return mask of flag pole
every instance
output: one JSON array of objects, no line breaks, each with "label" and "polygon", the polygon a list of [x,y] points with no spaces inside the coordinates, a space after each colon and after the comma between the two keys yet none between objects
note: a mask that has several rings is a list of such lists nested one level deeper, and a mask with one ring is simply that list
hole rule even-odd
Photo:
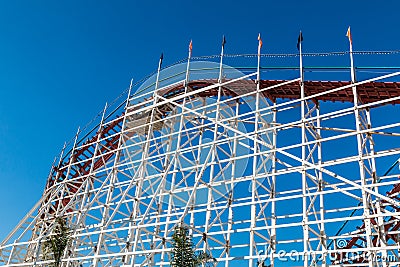
[{"label": "flag pole", "polygon": [[192,39],[189,44],[188,55],[187,65],[185,81],[185,91],[187,91],[187,86],[189,82],[189,76],[190,66],[190,62],[192,55]]},{"label": "flag pole", "polygon": [[159,59],[159,63],[158,66],[156,79],[155,90],[157,90],[159,86],[159,78],[162,65],[163,59],[163,54],[162,52]]},{"label": "flag pole", "polygon": [[[300,61],[300,73],[301,83],[303,87],[304,80],[303,63],[302,46],[302,44],[303,38],[301,30],[298,38],[298,45]],[[303,95],[302,97],[304,97]]]},{"label": "flag pole", "polygon": [[220,58],[220,62],[219,77],[219,83],[222,83],[223,69],[223,60],[224,52],[224,48],[226,41],[225,37],[223,34],[222,43]]},{"label": "flag pole", "polygon": [[346,35],[348,37],[349,41],[350,56],[351,70],[351,79],[352,83],[354,83],[356,82],[356,78],[354,64],[353,52],[352,39],[351,30],[349,25]]},{"label": "flag pole", "polygon": [[259,42],[258,47],[258,55],[257,59],[258,57],[257,70],[257,92],[260,88],[259,89],[260,77],[260,63],[261,53],[262,41],[260,33],[259,32],[258,39]]}]

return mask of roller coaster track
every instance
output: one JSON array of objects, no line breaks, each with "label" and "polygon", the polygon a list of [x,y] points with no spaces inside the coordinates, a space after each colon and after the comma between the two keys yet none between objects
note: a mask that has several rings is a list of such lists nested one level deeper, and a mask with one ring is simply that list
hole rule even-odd
[{"label": "roller coaster track", "polygon": [[[53,167],[52,174],[48,180],[45,192],[53,190],[57,184],[66,181],[67,190],[68,194],[58,196],[63,200],[53,203],[48,214],[55,214],[58,210],[66,208],[65,212],[71,212],[74,207],[69,207],[73,193],[78,191],[85,181],[84,179],[90,179],[90,172],[102,168],[116,153],[122,129],[122,115],[104,126],[90,138],[85,141],[78,149],[72,151],[67,160],[61,161],[58,166]],[[353,102],[351,83],[347,82],[306,81],[304,86],[307,95],[315,96],[312,101]],[[357,91],[361,102],[368,103],[394,98],[390,104],[400,104],[400,83],[394,82],[370,82],[357,86]],[[274,87],[262,93],[272,101],[279,98],[294,99],[299,99],[301,90],[298,82],[281,86],[273,87],[284,82],[280,80],[261,80],[261,88]],[[387,241],[392,240],[397,243],[399,239],[398,235],[392,233],[400,229],[400,220],[394,216],[386,218],[383,225]],[[223,88],[225,94],[241,95],[249,92],[249,83],[254,86],[255,82],[251,80],[242,80]],[[364,232],[364,224],[354,233],[356,236],[352,238],[343,249],[348,249],[358,247],[363,247],[362,243],[366,241],[362,236]],[[182,84],[159,91],[160,95],[169,98],[182,93]],[[198,80],[189,82],[190,89],[201,88],[217,83],[217,80]],[[354,259],[348,259],[339,252],[336,256],[337,263],[360,263],[365,262],[366,258]],[[386,192],[386,196],[400,201],[400,183],[393,186],[391,190]],[[211,97],[217,94],[216,88],[201,93],[200,97]],[[381,203],[387,208],[391,208],[396,211],[400,211],[400,207],[394,207],[388,202]],[[380,236],[374,236],[371,244],[376,245]],[[332,88],[344,88],[331,93],[324,93]],[[95,146],[98,139],[103,141],[96,152]],[[380,226],[375,219],[371,219],[372,226]],[[167,115],[168,109],[162,112]],[[73,164],[74,168],[67,168]],[[92,161],[95,156],[96,160]]]}]

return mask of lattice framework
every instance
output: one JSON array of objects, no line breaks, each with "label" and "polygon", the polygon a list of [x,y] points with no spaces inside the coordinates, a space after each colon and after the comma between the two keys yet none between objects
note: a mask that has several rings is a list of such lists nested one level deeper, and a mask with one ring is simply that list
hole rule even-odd
[{"label": "lattice framework", "polygon": [[[191,67],[191,56],[187,62],[183,78],[176,82],[161,84],[160,71],[156,75],[155,82],[141,94],[131,94],[135,86],[131,83],[127,99],[114,109],[106,106],[96,127],[85,136],[79,129],[70,150],[65,146],[57,163],[53,165],[46,188],[41,199],[0,246],[0,266],[44,266],[48,264],[42,252],[43,242],[53,230],[55,217],[65,218],[71,230],[72,240],[64,255],[63,266],[169,266],[171,238],[175,226],[183,224],[189,227],[197,249],[211,253],[217,260],[216,266],[254,266],[263,259],[269,266],[279,266],[292,256],[298,258],[294,264],[306,266],[331,266],[345,264],[352,266],[393,266],[399,263],[399,186],[397,172],[379,176],[377,172],[378,161],[383,164],[398,158],[400,153],[400,125],[398,121],[380,120],[380,126],[372,126],[373,110],[383,108],[398,112],[398,105],[388,106],[400,102],[400,93],[394,90],[399,83],[383,82],[390,78],[396,79],[400,73],[396,72],[356,82],[355,67],[351,67],[352,79],[351,83],[306,82],[301,60],[298,78],[283,80],[266,80],[258,55],[258,66],[234,77],[229,77],[230,68],[223,64],[223,52],[218,64],[199,69]],[[191,79],[192,73],[207,71],[214,69],[213,77],[205,79]],[[347,101],[353,97],[352,103],[331,105],[320,100]],[[374,90],[371,84],[381,92],[390,87],[388,93],[368,97]],[[282,258],[281,251],[296,251]],[[374,261],[378,256],[389,260],[380,262]],[[345,223],[344,231],[337,231]],[[356,168],[354,172],[342,170]],[[336,146],[337,151],[329,152]]]}]

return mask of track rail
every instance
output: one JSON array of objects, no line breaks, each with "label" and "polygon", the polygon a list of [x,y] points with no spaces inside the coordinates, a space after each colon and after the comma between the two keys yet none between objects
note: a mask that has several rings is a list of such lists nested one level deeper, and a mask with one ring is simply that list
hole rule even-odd
[{"label": "track rail", "polygon": [[[57,201],[50,210],[51,214],[57,211],[59,205],[66,206],[70,203],[72,194],[78,191],[84,181],[83,177],[87,177],[91,170],[95,171],[104,166],[107,162],[115,153],[115,149],[117,149],[122,123],[122,117],[119,117],[115,120],[101,129],[101,130],[90,138],[78,149],[74,151],[73,155],[70,155],[68,161],[62,163],[58,166],[53,167],[52,174],[47,182],[45,191],[50,190],[56,184],[66,180],[70,180],[74,181],[66,184],[68,188],[68,194],[64,195],[61,201]],[[94,155],[97,138],[105,140],[104,141],[97,151],[96,155]],[[97,155],[101,155],[98,159],[93,162],[93,170],[91,167],[91,158]],[[66,166],[74,164],[75,167],[69,170]],[[71,207],[67,211],[68,212],[72,211]]]}]

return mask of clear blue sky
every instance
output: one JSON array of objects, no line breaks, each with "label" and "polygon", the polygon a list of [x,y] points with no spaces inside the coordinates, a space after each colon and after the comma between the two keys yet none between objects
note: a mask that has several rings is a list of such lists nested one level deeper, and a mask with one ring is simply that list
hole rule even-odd
[{"label": "clear blue sky", "polygon": [[257,49],[257,34],[261,32],[264,44],[263,53],[295,53],[298,32],[302,29],[304,37],[304,51],[309,52],[347,50],[348,45],[345,35],[348,25],[352,26],[354,46],[355,50],[383,50],[400,49],[400,39],[398,13],[400,2],[392,0],[378,5],[378,1],[320,1],[315,0],[299,1],[209,1],[131,1],[79,0],[60,1],[40,0],[36,1],[2,0],[0,4],[0,182],[0,239],[2,240],[41,196],[52,160],[59,152],[64,142],[74,135],[78,126],[82,126],[101,110],[106,101],[111,101],[127,87],[131,78],[139,79],[155,70],[160,52],[164,52],[164,63],[170,64],[186,56],[188,41],[193,38],[193,56],[219,54],[222,33],[227,37],[226,53],[255,53]]}]

